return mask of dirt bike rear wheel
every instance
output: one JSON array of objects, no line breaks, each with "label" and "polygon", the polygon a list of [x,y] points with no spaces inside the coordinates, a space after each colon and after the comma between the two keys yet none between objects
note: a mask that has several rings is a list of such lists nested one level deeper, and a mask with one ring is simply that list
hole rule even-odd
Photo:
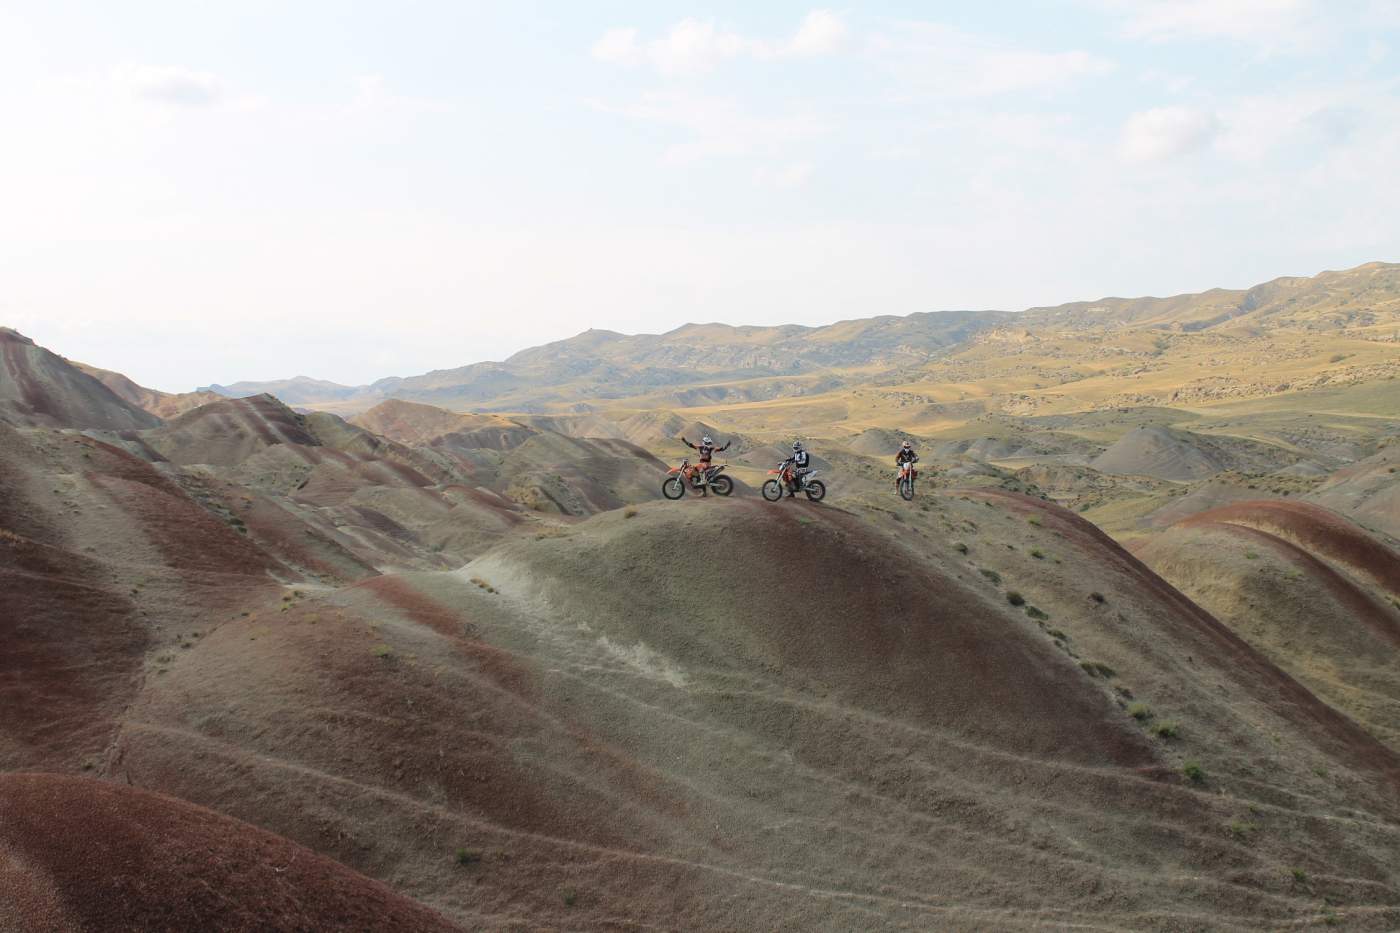
[{"label": "dirt bike rear wheel", "polygon": [[783,485],[776,479],[770,479],[763,484],[761,492],[764,499],[771,502],[777,502],[783,497]]},{"label": "dirt bike rear wheel", "polygon": [[904,500],[909,501],[914,498],[914,485],[912,480],[908,479],[902,479],[899,485],[899,493]]},{"label": "dirt bike rear wheel", "polygon": [[806,484],[805,489],[806,494],[810,501],[818,502],[822,500],[827,492],[823,482],[818,480],[811,480]]},{"label": "dirt bike rear wheel", "polygon": [[663,496],[668,499],[674,500],[682,498],[685,494],[686,490],[684,481],[678,476],[672,476],[663,481],[661,489]]},{"label": "dirt bike rear wheel", "polygon": [[734,486],[732,478],[721,475],[712,480],[710,484],[710,489],[718,495],[723,496],[728,496],[733,492]]}]

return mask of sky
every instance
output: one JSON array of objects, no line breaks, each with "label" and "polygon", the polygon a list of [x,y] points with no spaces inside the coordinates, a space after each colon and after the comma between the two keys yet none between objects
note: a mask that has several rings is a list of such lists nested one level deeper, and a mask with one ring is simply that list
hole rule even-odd
[{"label": "sky", "polygon": [[1112,295],[1175,294],[1400,258],[1400,0],[1130,0],[812,3],[424,2],[0,0],[0,320],[65,356],[117,370],[161,390],[301,374],[353,384],[496,358],[593,327],[656,334],[688,322],[819,324],[871,315],[972,308],[1016,309]]}]

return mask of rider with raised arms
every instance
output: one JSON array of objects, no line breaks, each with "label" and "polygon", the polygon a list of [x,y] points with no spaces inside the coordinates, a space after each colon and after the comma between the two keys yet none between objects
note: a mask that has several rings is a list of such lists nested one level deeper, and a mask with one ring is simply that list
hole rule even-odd
[{"label": "rider with raised arms", "polygon": [[723,452],[727,450],[732,442],[732,439],[721,447],[716,447],[711,437],[706,433],[698,445],[690,442],[683,436],[681,437],[682,443],[698,452],[697,464],[696,468],[700,471],[702,495],[708,495],[709,481],[709,473],[712,462],[712,457],[715,452]]}]

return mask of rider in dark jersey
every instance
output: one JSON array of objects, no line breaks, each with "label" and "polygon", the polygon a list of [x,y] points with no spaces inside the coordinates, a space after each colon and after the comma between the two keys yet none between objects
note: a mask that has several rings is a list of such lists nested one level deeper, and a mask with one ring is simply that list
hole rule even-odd
[{"label": "rider in dark jersey", "polygon": [[896,454],[896,464],[897,468],[902,466],[907,463],[916,463],[920,460],[913,450],[912,443],[908,440],[903,440],[900,451]]},{"label": "rider in dark jersey", "polygon": [[793,497],[797,489],[801,488],[805,476],[811,472],[810,465],[810,456],[801,441],[794,441],[792,447],[793,453],[790,461],[793,467],[792,473],[793,481],[788,490],[788,497]]}]

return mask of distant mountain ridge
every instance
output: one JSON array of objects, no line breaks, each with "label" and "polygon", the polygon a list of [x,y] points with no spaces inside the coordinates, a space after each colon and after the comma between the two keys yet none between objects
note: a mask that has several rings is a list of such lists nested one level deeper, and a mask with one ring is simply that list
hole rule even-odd
[{"label": "distant mountain ridge", "polygon": [[356,388],[307,377],[205,388],[231,398],[269,393],[292,405],[330,408],[351,414],[392,398],[460,410],[533,412],[593,410],[595,404],[637,398],[646,405],[687,406],[764,400],[818,393],[869,382],[883,384],[1010,328],[1034,336],[1121,329],[1176,334],[1218,333],[1239,337],[1279,331],[1357,335],[1371,340],[1400,330],[1400,264],[1376,263],[1310,277],[1284,277],[1246,289],[1218,289],[1163,298],[1112,298],[1012,311],[945,311],[849,320],[818,327],[791,325],[768,327],[689,323],[666,333],[630,335],[591,329],[570,338],[523,350],[500,362],[484,362],[407,377],[390,377]]},{"label": "distant mountain ridge", "polygon": [[801,377],[832,368],[915,365],[989,327],[1011,320],[1010,313],[994,311],[922,312],[903,317],[889,315],[816,327],[793,325],[771,327],[689,324],[663,334],[626,335],[594,328],[567,339],[520,351],[502,362],[485,362],[408,377],[389,377],[365,386],[350,387],[302,376],[286,380],[212,385],[201,389],[232,397],[272,393],[288,404],[307,405],[354,402],[361,410],[386,399],[397,399],[450,407],[529,411],[576,397],[622,398],[674,387],[768,377]]}]

